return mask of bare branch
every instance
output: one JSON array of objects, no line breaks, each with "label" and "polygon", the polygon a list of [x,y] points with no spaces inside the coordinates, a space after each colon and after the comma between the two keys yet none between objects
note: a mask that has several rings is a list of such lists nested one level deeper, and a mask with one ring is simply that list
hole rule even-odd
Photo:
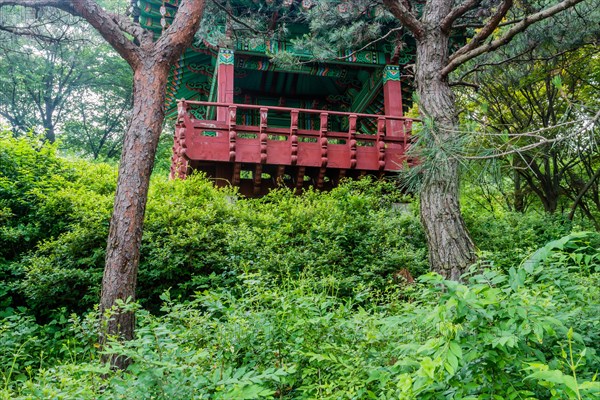
[{"label": "bare branch", "polygon": [[568,218],[571,222],[573,220],[576,210],[579,204],[585,195],[592,187],[594,183],[600,176],[600,169],[599,167],[587,183],[581,190],[575,199],[568,216]]},{"label": "bare branch", "polygon": [[481,2],[481,0],[465,0],[462,4],[452,9],[448,15],[442,20],[441,24],[441,28],[445,33],[449,32],[452,27],[452,24],[459,18],[469,11],[478,6]]},{"label": "bare branch", "polygon": [[18,6],[38,8],[43,7],[52,7],[56,8],[61,9],[68,12],[69,8],[70,10],[72,1],[70,0],[0,0],[0,7],[5,6]]},{"label": "bare branch", "polygon": [[485,25],[469,42],[459,49],[451,56],[451,60],[477,47],[491,35],[498,26],[501,21],[512,6],[513,4],[513,0],[503,0],[499,8]]},{"label": "bare branch", "polygon": [[[523,146],[488,155],[478,156],[464,156],[463,159],[475,160],[492,159],[514,154],[519,154],[523,152],[537,148],[544,145],[562,142],[576,137],[597,123],[600,119],[600,112],[599,110],[591,120],[578,120],[565,122],[554,126],[546,127],[530,132],[508,135],[505,136],[522,137],[528,137],[537,138],[536,142]],[[539,133],[550,130],[571,125],[583,122],[584,127],[576,130],[569,134],[562,136],[557,136],[553,138],[547,138],[537,134]],[[487,134],[494,136],[502,136],[502,134]]]},{"label": "bare branch", "polygon": [[440,72],[443,78],[462,64],[480,55],[494,50],[507,44],[519,33],[523,32],[532,24],[548,18],[577,4],[584,0],[565,0],[553,6],[545,9],[524,18],[501,36],[500,38],[474,48],[462,54],[454,53],[450,58],[448,65]]},{"label": "bare branch", "polygon": [[94,1],[90,0],[0,0],[0,8],[7,6],[18,6],[38,8],[43,7],[53,7],[64,11],[84,19],[97,30],[112,47],[134,68],[140,61],[140,57],[139,48],[130,40],[125,36],[124,32],[111,16]]},{"label": "bare branch", "polygon": [[163,59],[171,64],[173,56],[180,54],[181,50],[190,44],[199,27],[205,4],[205,0],[183,0],[180,5],[171,25],[165,30],[156,43],[154,50],[157,53],[162,54]]},{"label": "bare branch", "polygon": [[463,80],[469,75],[476,72],[480,71],[484,68],[490,66],[497,66],[508,63],[516,59],[518,59],[524,55],[532,51],[536,44],[534,44],[527,47],[526,49],[511,57],[506,58],[496,62],[483,63],[475,65],[476,66],[462,74],[459,80]]},{"label": "bare branch", "polygon": [[387,8],[409,31],[418,39],[422,37],[424,33],[424,27],[421,21],[419,21],[409,9],[406,0],[383,0],[384,4]]},{"label": "bare branch", "polygon": [[47,35],[39,33],[32,32],[28,29],[22,29],[15,27],[4,26],[0,25],[0,31],[4,31],[14,35],[23,36],[35,36],[39,40],[46,43],[56,43],[60,41],[60,39]]},{"label": "bare branch", "polygon": [[[453,25],[452,28],[455,29],[476,28],[482,28],[487,24],[481,23],[463,23],[465,24],[461,24]],[[502,27],[506,26],[513,25],[523,20],[521,19],[515,19],[498,24],[498,27]]]},{"label": "bare branch", "polygon": [[470,87],[477,91],[478,89],[479,91],[480,86],[476,84],[464,81],[457,81],[455,82],[450,82],[449,84],[451,87],[456,86],[463,86]]},{"label": "bare branch", "polygon": [[130,65],[134,69],[140,62],[141,56],[139,47],[133,43],[130,39],[126,37],[124,33],[119,26],[106,11],[96,4],[96,2],[91,0],[70,0],[75,11],[74,14],[83,18],[99,32],[103,37]]}]

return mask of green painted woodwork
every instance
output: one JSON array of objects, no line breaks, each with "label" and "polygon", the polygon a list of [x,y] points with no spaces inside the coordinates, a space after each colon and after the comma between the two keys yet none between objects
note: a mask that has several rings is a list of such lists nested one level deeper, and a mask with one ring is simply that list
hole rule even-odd
[{"label": "green painted woodwork", "polygon": [[375,72],[369,75],[367,79],[363,82],[363,86],[359,93],[356,95],[351,107],[351,111],[359,113],[365,112],[370,103],[382,92],[382,74],[381,70],[376,70]]},{"label": "green painted woodwork", "polygon": [[234,65],[234,51],[229,49],[224,48],[220,48],[222,49],[219,49],[218,58],[218,64],[221,65]]},{"label": "green painted woodwork", "polygon": [[[243,54],[272,56],[283,52],[288,53],[304,61],[312,60],[314,58],[311,52],[296,46],[290,41],[265,40],[263,41],[240,41],[236,42],[235,47],[237,51]],[[329,63],[336,64],[351,64],[355,65],[359,64],[368,65],[385,65],[387,58],[383,46],[382,49],[375,49],[359,51],[341,51],[336,56],[336,60],[333,60]]]},{"label": "green painted woodwork", "polygon": [[[382,85],[389,80],[401,79],[400,66],[388,65],[393,54],[398,57],[397,63],[403,65],[414,60],[414,50],[411,42],[397,53],[388,42],[358,52],[348,51],[339,52],[335,58],[325,63],[310,62],[314,57],[309,51],[295,46],[292,39],[308,32],[307,26],[300,23],[289,23],[286,27],[287,36],[285,40],[259,39],[250,40],[246,39],[234,40],[230,48],[219,48],[206,41],[197,41],[190,46],[172,68],[167,89],[167,116],[172,117],[176,116],[176,100],[183,98],[190,100],[216,101],[218,88],[217,79],[217,65],[234,65],[234,102],[243,103],[324,109],[365,113],[381,113],[383,109]],[[164,29],[161,20],[168,26],[176,13],[179,0],[139,0],[141,26],[152,30],[158,38]],[[231,0],[231,6],[235,8],[244,7],[257,10],[262,7],[275,10],[276,6],[272,3],[253,0]],[[283,66],[272,62],[271,57],[283,52],[290,54],[299,59],[301,63]],[[216,116],[214,107],[201,107],[193,111],[196,118],[212,119]],[[305,0],[301,3],[290,0],[284,0],[278,7],[310,7],[313,0]],[[319,123],[308,118],[300,122],[302,126],[308,127]],[[375,127],[366,123],[359,126],[362,132],[372,131]],[[224,34],[225,26],[214,26]],[[406,85],[402,85],[404,90],[412,90]],[[412,98],[405,93],[404,98]],[[251,119],[257,116],[247,115]]]},{"label": "green painted woodwork", "polygon": [[385,83],[388,81],[400,81],[401,73],[400,75],[400,70],[399,66],[395,65],[387,65],[384,67],[383,76],[383,83]]},{"label": "green painted woodwork", "polygon": [[261,71],[277,71],[328,77],[345,78],[348,74],[348,69],[328,64],[300,64],[283,67],[277,65],[271,62],[268,58],[260,57],[247,57],[242,56],[237,58],[236,68]]}]

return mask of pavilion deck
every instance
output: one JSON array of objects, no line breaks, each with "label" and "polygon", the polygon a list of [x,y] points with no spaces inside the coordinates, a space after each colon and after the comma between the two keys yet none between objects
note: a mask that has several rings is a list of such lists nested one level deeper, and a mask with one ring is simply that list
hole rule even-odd
[{"label": "pavilion deck", "polygon": [[[333,187],[344,177],[356,178],[367,175],[378,177],[395,173],[411,163],[405,152],[410,142],[413,119],[400,116],[364,114],[335,111],[228,103],[179,100],[171,172],[171,178],[184,178],[193,170],[205,171],[220,186],[230,185],[239,186],[242,194],[249,196],[258,196],[266,194],[270,188],[285,185],[299,190],[311,186],[321,190]],[[206,106],[205,114],[214,119],[196,119],[192,110]]]}]

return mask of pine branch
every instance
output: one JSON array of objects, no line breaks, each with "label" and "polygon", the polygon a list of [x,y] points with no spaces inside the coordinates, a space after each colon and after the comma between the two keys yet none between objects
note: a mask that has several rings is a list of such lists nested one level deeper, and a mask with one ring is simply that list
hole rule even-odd
[{"label": "pine branch", "polygon": [[343,61],[365,50],[379,42],[384,40],[388,38],[390,35],[403,29],[405,28],[403,27],[399,27],[391,29],[390,29],[386,34],[375,39],[366,44],[360,48],[344,56],[340,56],[333,58],[336,60],[341,60]]},{"label": "pine branch", "polygon": [[169,62],[173,62],[174,55],[179,54],[182,49],[190,44],[199,27],[203,13],[205,4],[205,0],[183,0],[179,6],[171,25],[165,30],[155,44],[154,52],[163,55],[163,59]]},{"label": "pine branch", "polygon": [[233,12],[224,5],[222,4],[217,0],[212,0],[212,3],[216,5],[216,6],[227,14],[232,20],[241,25],[245,27],[249,30],[254,34],[259,35],[266,35],[270,32],[266,31],[261,31],[257,29],[246,23],[233,14]]},{"label": "pine branch", "polygon": [[513,0],[503,0],[499,8],[485,25],[469,42],[459,49],[452,55],[450,60],[463,54],[477,47],[491,35],[498,26],[513,4]]},{"label": "pine branch", "polygon": [[424,27],[421,21],[417,19],[413,13],[409,10],[409,6],[407,0],[383,0],[384,4],[391,13],[413,34],[415,38],[420,39],[424,34]]},{"label": "pine branch", "polygon": [[460,5],[452,9],[450,13],[442,20],[441,25],[442,31],[448,33],[452,27],[452,24],[459,18],[469,11],[478,6],[481,2],[481,0],[466,0]]},{"label": "pine branch", "polygon": [[560,3],[533,14],[524,18],[501,36],[497,39],[479,46],[460,54],[455,53],[451,56],[448,64],[441,72],[442,77],[446,77],[451,72],[464,63],[480,55],[494,50],[507,44],[518,34],[524,31],[533,24],[553,16],[558,13],[567,9],[583,1],[584,0],[565,0]]}]

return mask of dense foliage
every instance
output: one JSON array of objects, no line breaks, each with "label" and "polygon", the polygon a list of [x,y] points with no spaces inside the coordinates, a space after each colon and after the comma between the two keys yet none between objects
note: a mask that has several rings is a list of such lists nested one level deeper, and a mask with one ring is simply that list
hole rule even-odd
[{"label": "dense foliage", "polygon": [[[18,315],[5,318],[0,332],[3,348],[13,350],[2,359],[5,385],[2,392],[6,398],[221,398],[225,399],[278,398],[499,398],[592,398],[600,394],[594,373],[600,368],[598,322],[599,275],[590,273],[589,268],[598,268],[598,255],[591,252],[589,235],[574,235],[549,246],[519,268],[512,268],[507,274],[491,268],[469,275],[467,284],[445,281],[437,275],[424,275],[416,286],[389,288],[386,292],[367,290],[345,299],[335,295],[339,287],[334,279],[300,278],[277,282],[263,273],[240,274],[229,288],[199,292],[193,301],[182,304],[163,294],[162,316],[154,316],[133,304],[122,305],[137,310],[139,326],[136,339],[124,345],[114,342],[110,351],[130,357],[134,361],[127,371],[116,373],[99,364],[95,348],[96,318],[94,312],[82,320],[74,314],[70,322],[60,321],[41,327],[29,318]],[[63,328],[57,336],[57,324]]]},{"label": "dense foliage", "polygon": [[[507,212],[483,213],[476,203],[467,203],[465,217],[481,250],[482,261],[458,284],[426,272],[426,247],[415,209],[390,183],[349,182],[329,193],[309,192],[300,197],[281,189],[260,200],[241,199],[232,190],[217,190],[201,175],[180,182],[154,177],[148,204],[140,270],[139,301],[120,305],[137,311],[137,339],[126,344],[112,342],[109,351],[129,357],[133,362],[126,372],[114,372],[99,362],[96,311],[108,225],[116,178],[115,167],[60,158],[54,145],[43,145],[34,138],[18,139],[6,133],[0,139],[0,314],[0,393],[2,398],[390,398],[557,398],[593,398],[600,395],[595,375],[600,368],[600,331],[597,316],[600,312],[600,235],[592,233],[571,233],[576,228],[558,216]],[[405,268],[420,278],[410,285],[397,273]]]},{"label": "dense foliage", "polygon": [[[122,134],[127,124],[132,95],[132,75],[127,64],[102,39],[94,30],[90,30],[83,21],[56,10],[47,9],[8,8],[4,7],[0,24],[0,117],[3,123],[9,123],[15,136],[21,136],[32,130],[44,135],[51,143],[58,139],[68,151],[94,159],[117,159],[121,151]],[[113,0],[101,2],[114,10]]]},{"label": "dense foliage", "polygon": [[[218,191],[203,177],[197,176],[184,181],[167,181],[160,176],[154,180],[147,211],[140,272],[139,292],[142,303],[151,307],[161,293],[170,288],[173,295],[187,297],[202,288],[227,285],[241,272],[262,271],[280,279],[306,274],[318,276],[333,276],[341,282],[341,290],[348,295],[360,281],[379,288],[399,269],[408,268],[414,275],[424,272],[426,267],[423,235],[412,212],[397,213],[393,206],[400,198],[391,184],[373,185],[367,180],[346,185],[330,193],[310,192],[299,198],[283,188],[260,200],[242,200],[232,191]],[[0,241],[4,252],[4,290],[14,297],[15,305],[25,305],[39,314],[62,307],[81,312],[96,303],[104,257],[104,249],[114,189],[115,169],[106,165],[64,160],[56,156],[55,146],[38,144],[33,140],[17,140],[4,136],[2,170],[3,190],[0,194],[3,204],[4,223]]]}]

